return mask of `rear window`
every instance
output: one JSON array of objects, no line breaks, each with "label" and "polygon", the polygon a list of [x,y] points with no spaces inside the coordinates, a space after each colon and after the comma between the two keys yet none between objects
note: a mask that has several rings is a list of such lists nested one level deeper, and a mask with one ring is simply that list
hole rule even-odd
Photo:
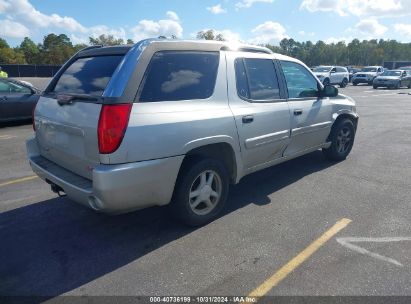
[{"label": "rear window", "polygon": [[104,56],[80,58],[75,61],[66,69],[57,82],[53,91],[57,93],[64,93],[62,92],[81,94],[102,95],[115,70],[124,56],[122,55],[112,55],[110,56]]},{"label": "rear window", "polygon": [[201,52],[179,51],[163,51],[154,54],[147,69],[139,99],[140,102],[148,102],[171,101],[199,99],[204,99],[208,98],[212,95],[214,90],[219,62],[219,52]]}]

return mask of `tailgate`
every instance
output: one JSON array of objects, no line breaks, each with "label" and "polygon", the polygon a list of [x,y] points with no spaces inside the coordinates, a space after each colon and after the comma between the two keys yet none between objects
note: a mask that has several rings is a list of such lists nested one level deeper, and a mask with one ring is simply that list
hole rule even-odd
[{"label": "tailgate", "polygon": [[41,97],[37,106],[35,119],[36,131],[36,139],[42,156],[55,163],[81,176],[91,179],[92,169],[95,165],[99,163],[99,154],[97,134],[97,128],[101,106],[100,104],[80,102],[76,102],[71,105],[60,106],[55,99],[49,98]]}]

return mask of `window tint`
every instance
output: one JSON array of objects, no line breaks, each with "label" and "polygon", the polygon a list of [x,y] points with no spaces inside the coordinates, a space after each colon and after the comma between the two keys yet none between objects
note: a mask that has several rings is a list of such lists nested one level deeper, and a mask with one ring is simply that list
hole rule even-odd
[{"label": "window tint", "polygon": [[343,72],[347,72],[347,70],[345,68],[341,67],[337,67],[337,72],[341,72],[339,73]]},{"label": "window tint", "polygon": [[297,63],[293,62],[286,61],[282,61],[281,65],[286,79],[289,97],[290,98],[297,98],[318,97],[318,84],[316,80],[312,74],[303,66]]},{"label": "window tint", "polygon": [[13,82],[6,82],[0,81],[0,92],[3,93],[21,93],[26,94],[31,93],[31,91],[30,89],[26,87]]},{"label": "window tint", "polygon": [[105,89],[115,70],[122,59],[124,55],[115,55],[111,56],[104,56],[81,58],[78,59],[69,66],[60,77],[55,86],[54,91],[58,93],[64,92],[82,94],[101,95]]},{"label": "window tint", "polygon": [[139,100],[143,102],[174,101],[180,100],[203,99],[209,98],[212,94],[214,90],[219,62],[219,52],[200,52],[178,51],[165,51],[155,53],[147,69],[143,86]]},{"label": "window tint", "polygon": [[279,87],[273,61],[270,59],[244,58],[242,59],[237,59],[235,63],[236,71],[237,92],[240,97],[257,101],[269,101],[281,98],[280,97]]},{"label": "window tint", "polygon": [[10,93],[11,88],[10,87],[8,83],[6,82],[0,81],[0,92],[3,93]]},{"label": "window tint", "polygon": [[243,59],[236,59],[235,62],[236,83],[237,88],[237,92],[239,96],[246,99],[250,99],[250,95],[249,88],[246,71],[244,66]]}]

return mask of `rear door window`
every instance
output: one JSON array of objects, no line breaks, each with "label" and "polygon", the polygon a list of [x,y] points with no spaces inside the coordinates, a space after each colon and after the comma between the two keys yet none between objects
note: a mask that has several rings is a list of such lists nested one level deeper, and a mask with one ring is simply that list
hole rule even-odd
[{"label": "rear door window", "polygon": [[64,93],[87,94],[101,96],[112,76],[115,70],[124,56],[122,55],[111,55],[109,56],[102,56],[79,58],[70,65],[64,72],[58,80],[53,91],[57,93]]},{"label": "rear door window", "polygon": [[268,102],[280,99],[280,94],[278,81],[273,60],[269,59],[249,58],[238,58],[235,62],[237,92],[239,96],[252,102]]},{"label": "rear door window", "polygon": [[139,102],[148,102],[171,101],[201,99],[207,99],[212,95],[214,90],[219,62],[219,52],[170,51],[162,51],[154,54],[146,71],[139,98]]}]

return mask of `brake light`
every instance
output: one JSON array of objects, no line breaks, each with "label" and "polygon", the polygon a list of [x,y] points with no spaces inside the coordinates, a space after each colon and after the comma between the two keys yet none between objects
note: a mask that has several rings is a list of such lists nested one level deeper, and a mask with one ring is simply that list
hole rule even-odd
[{"label": "brake light", "polygon": [[35,120],[35,112],[37,104],[37,101],[36,103],[32,110],[32,123],[33,131],[36,131]]},{"label": "brake light", "polygon": [[102,154],[107,154],[112,153],[117,150],[120,145],[122,141],[128,124],[130,113],[132,107],[132,103],[128,104],[108,105],[103,105],[101,109],[99,121],[98,126],[98,136],[99,152]]}]

